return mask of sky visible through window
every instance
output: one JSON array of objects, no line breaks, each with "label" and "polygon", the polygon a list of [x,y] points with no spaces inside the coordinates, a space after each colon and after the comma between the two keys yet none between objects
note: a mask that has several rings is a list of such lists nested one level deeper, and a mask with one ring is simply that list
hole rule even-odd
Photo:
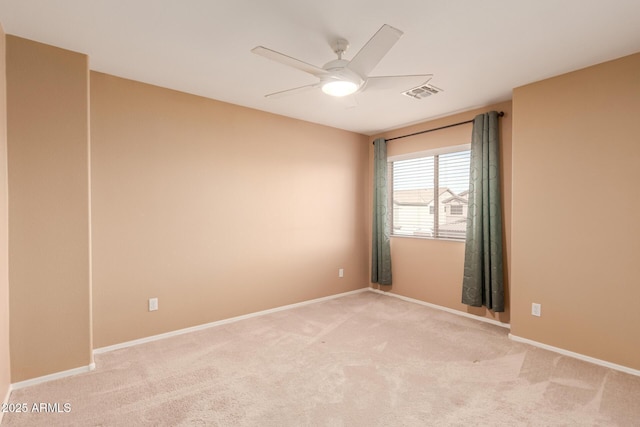
[{"label": "sky visible through window", "polygon": [[[395,168],[393,179],[393,190],[404,190],[434,188],[434,162],[435,156],[431,156],[393,162],[399,167]],[[457,195],[469,189],[469,180],[470,150],[439,155],[439,188],[448,188]]]},{"label": "sky visible through window", "polygon": [[439,186],[442,188],[448,188],[456,194],[458,194],[469,189],[470,150],[465,151],[445,154],[439,156],[440,168]]}]

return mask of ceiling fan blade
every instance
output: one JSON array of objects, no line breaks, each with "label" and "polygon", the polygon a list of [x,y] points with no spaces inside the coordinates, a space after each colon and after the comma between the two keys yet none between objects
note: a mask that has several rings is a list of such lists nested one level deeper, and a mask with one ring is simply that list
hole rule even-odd
[{"label": "ceiling fan blade", "polygon": [[425,74],[423,75],[409,75],[389,76],[369,77],[366,81],[364,88],[364,90],[397,90],[402,91],[411,89],[415,87],[423,85],[430,81],[433,76],[432,74]]},{"label": "ceiling fan blade", "polygon": [[286,96],[306,92],[320,86],[320,82],[315,84],[307,85],[295,88],[285,90],[265,95],[266,98],[275,99]]},{"label": "ceiling fan blade", "polygon": [[257,46],[250,51],[264,57],[313,75],[319,77],[327,74],[327,71],[323,69],[283,54],[261,46]]},{"label": "ceiling fan blade", "polygon": [[403,34],[403,32],[395,28],[385,24],[373,36],[354,57],[346,67],[350,69],[366,79],[369,74],[399,39]]}]

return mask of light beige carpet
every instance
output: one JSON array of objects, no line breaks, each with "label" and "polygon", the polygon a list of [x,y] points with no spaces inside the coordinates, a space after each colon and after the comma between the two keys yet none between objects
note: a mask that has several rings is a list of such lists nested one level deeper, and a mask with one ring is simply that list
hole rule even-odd
[{"label": "light beige carpet", "polygon": [[366,292],[103,354],[96,357],[96,371],[14,391],[10,403],[70,403],[71,413],[6,413],[2,426],[147,426],[479,426],[542,426],[563,425],[640,426],[640,378],[508,340],[506,329],[370,292]]}]

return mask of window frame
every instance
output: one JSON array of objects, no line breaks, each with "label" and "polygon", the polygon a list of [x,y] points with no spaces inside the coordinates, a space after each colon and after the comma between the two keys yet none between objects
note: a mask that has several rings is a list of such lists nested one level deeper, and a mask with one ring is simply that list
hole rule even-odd
[{"label": "window frame", "polygon": [[[469,143],[443,147],[390,156],[387,158],[388,168],[388,187],[389,191],[388,204],[389,202],[388,210],[390,229],[390,237],[410,238],[434,240],[441,240],[465,243],[466,238],[462,238],[444,237],[438,236],[438,230],[439,224],[435,223],[439,220],[440,211],[436,206],[440,206],[439,193],[436,189],[439,188],[439,167],[440,161],[434,162],[434,206],[430,206],[434,211],[434,231],[432,236],[420,235],[394,234],[394,208],[393,201],[394,197],[393,192],[393,163],[397,161],[410,160],[427,157],[433,157],[447,154],[468,151],[472,150],[470,141]],[[455,216],[462,216],[462,214]]]}]

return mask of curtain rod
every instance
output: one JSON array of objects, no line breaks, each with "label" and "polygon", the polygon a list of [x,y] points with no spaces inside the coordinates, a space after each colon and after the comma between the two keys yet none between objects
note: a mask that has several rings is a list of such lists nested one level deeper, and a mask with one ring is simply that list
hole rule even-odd
[{"label": "curtain rod", "polygon": [[[474,119],[470,120],[469,120],[440,127],[432,129],[417,132],[392,138],[386,139],[385,142],[404,138],[417,135],[448,128],[457,126],[474,122]],[[502,111],[498,113],[498,117],[503,117],[504,115],[504,111],[503,113]]]}]

